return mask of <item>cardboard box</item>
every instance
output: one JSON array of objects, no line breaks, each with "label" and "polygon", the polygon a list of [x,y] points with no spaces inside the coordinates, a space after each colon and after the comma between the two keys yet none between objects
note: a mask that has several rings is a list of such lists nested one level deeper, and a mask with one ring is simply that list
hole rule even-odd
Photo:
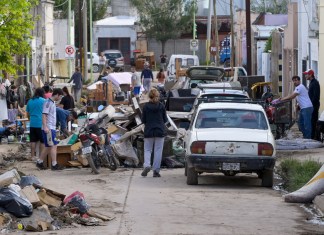
[{"label": "cardboard box", "polygon": [[57,197],[56,197],[45,190],[46,189],[41,189],[37,194],[39,197],[40,201],[44,204],[56,207],[59,207],[62,203],[62,201]]},{"label": "cardboard box", "polygon": [[35,189],[32,185],[28,185],[30,186],[25,186],[20,192],[21,195],[25,197],[30,201],[34,208],[36,208],[36,207],[41,205],[41,202]]},{"label": "cardboard box", "polygon": [[88,166],[89,164],[87,159],[85,155],[77,155],[77,160],[84,166]]}]

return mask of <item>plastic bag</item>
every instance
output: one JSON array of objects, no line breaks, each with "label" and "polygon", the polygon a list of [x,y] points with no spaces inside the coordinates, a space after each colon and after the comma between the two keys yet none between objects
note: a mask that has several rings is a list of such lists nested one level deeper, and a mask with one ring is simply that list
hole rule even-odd
[{"label": "plastic bag", "polygon": [[79,195],[75,195],[67,204],[69,205],[73,205],[73,206],[77,207],[81,214],[83,214],[87,212],[90,207],[86,202],[84,198]]},{"label": "plastic bag", "polygon": [[36,176],[22,176],[20,181],[20,185],[22,189],[23,188],[29,185],[37,184],[37,185],[41,186],[42,184]]},{"label": "plastic bag", "polygon": [[171,157],[164,157],[162,161],[163,161],[163,165],[164,164],[169,168],[183,168],[184,166],[184,164],[183,164],[177,160],[174,156],[169,156]]},{"label": "plastic bag", "polygon": [[0,206],[5,209],[8,213],[10,213],[19,218],[22,217],[28,217],[32,214],[33,210],[33,207],[31,203],[26,198],[22,197],[19,193],[14,190],[10,188],[1,188],[0,191]]}]

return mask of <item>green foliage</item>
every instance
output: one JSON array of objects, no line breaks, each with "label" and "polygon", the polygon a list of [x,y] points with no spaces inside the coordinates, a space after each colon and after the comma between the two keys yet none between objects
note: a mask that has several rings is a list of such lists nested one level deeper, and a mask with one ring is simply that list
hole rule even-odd
[{"label": "green foliage", "polygon": [[264,51],[266,53],[270,53],[272,49],[272,35],[274,31],[273,29],[270,34],[270,36],[267,41],[265,46]]},{"label": "green foliage", "polygon": [[265,0],[252,0],[251,3],[251,10],[256,12],[259,13],[264,12],[268,12],[274,14],[287,14],[288,9],[287,6],[289,2],[289,0],[271,0],[273,1]]},{"label": "green foliage", "polygon": [[284,182],[283,186],[288,192],[294,191],[300,188],[306,184],[318,171],[321,168],[322,164],[318,162],[309,160],[302,162],[295,159],[286,159],[281,162],[277,170],[278,174],[280,175]]},{"label": "green foliage", "polygon": [[182,32],[186,31],[192,24],[192,17],[194,9],[193,5],[193,1],[177,0],[129,0],[137,9],[140,16],[140,23],[144,32],[145,32],[148,37],[153,38],[162,43],[162,52],[164,52],[164,46],[167,40],[179,38]]},{"label": "green foliage", "polygon": [[[108,7],[110,3],[110,0],[92,0],[92,5],[93,21],[96,21],[104,18]],[[54,11],[61,11],[61,13],[58,18],[67,18],[68,12],[68,1],[66,0],[55,0]],[[78,11],[78,0],[71,0],[71,8],[77,15]],[[89,14],[89,7],[88,8],[88,16]],[[89,6],[89,2],[88,5]]]},{"label": "green foliage", "polygon": [[34,20],[32,14],[30,14],[31,9],[39,2],[36,0],[1,0],[0,3],[0,69],[12,74],[15,74],[17,69],[22,69],[22,66],[16,65],[14,59],[14,55],[25,55],[31,53],[30,47],[28,41],[31,37],[31,31],[34,26]]}]

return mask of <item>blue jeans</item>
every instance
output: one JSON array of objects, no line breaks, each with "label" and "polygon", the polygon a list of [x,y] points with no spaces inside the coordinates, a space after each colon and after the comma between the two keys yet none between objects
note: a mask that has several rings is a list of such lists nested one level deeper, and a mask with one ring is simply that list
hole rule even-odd
[{"label": "blue jeans", "polygon": [[311,139],[312,129],[312,121],[311,123],[312,117],[313,107],[307,107],[309,108],[304,108],[300,110],[298,123],[300,131],[303,133],[303,138],[307,139]]},{"label": "blue jeans", "polygon": [[144,138],[144,168],[149,167],[151,167],[151,156],[153,148],[153,144],[154,146],[154,153],[153,170],[157,172],[159,172],[162,159],[162,155],[164,143],[164,137],[153,137],[151,138]]}]

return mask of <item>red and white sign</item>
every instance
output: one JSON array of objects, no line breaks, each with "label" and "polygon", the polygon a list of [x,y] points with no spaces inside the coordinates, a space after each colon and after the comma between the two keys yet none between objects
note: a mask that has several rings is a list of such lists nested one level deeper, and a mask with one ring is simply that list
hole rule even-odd
[{"label": "red and white sign", "polygon": [[65,48],[65,58],[68,59],[74,59],[75,57],[75,49],[73,45],[66,45]]}]

